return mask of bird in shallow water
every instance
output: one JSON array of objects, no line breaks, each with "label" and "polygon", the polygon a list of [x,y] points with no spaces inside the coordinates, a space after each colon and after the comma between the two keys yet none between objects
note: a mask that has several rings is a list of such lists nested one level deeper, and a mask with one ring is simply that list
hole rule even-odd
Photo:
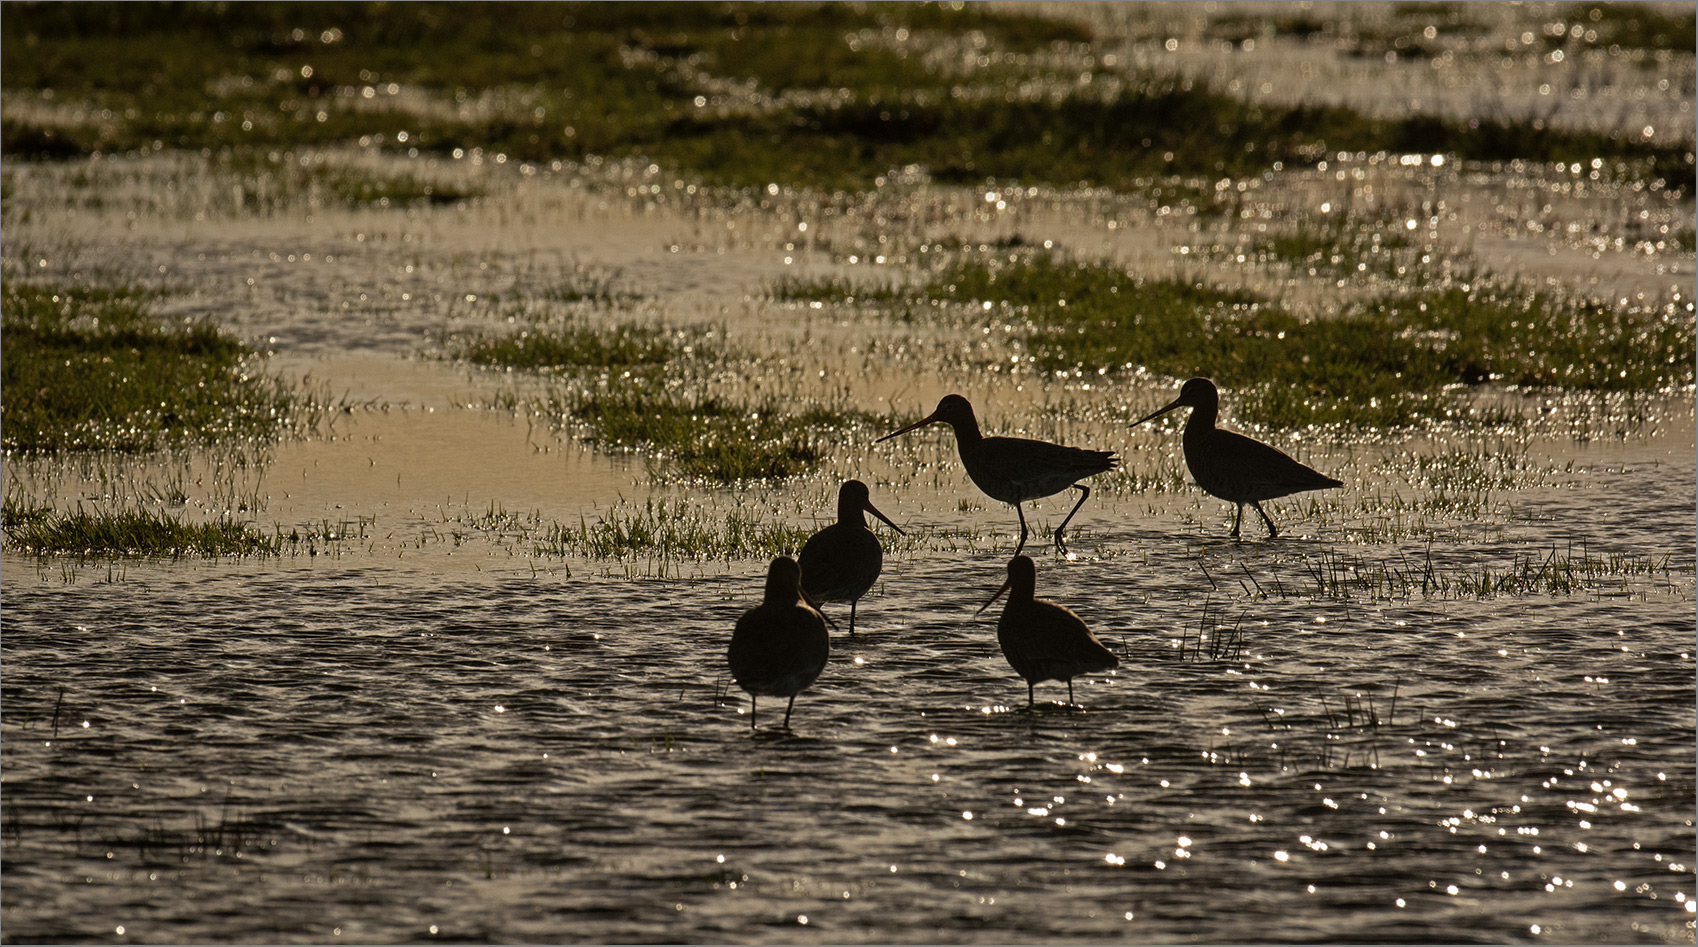
[{"label": "bird in shallow water", "polygon": [[1015,556],[1007,565],[1008,578],[1000,590],[974,614],[980,614],[1006,592],[1009,596],[997,626],[998,643],[1010,665],[1028,684],[1028,707],[1034,706],[1034,684],[1047,680],[1064,680],[1068,684],[1069,704],[1073,703],[1072,677],[1080,674],[1112,670],[1119,666],[1118,658],[1092,634],[1082,620],[1070,610],[1054,603],[1035,598],[1035,564],[1029,556]]},{"label": "bird in shallow water", "polygon": [[762,604],[747,611],[736,624],[729,649],[729,665],[735,682],[751,695],[751,728],[755,727],[758,696],[789,697],[783,726],[787,730],[796,695],[814,683],[828,661],[829,637],[823,616],[807,602],[800,588],[801,569],[795,560],[783,555],[770,563]]},{"label": "bird in shallow water", "polygon": [[1051,496],[1071,487],[1082,492],[1080,498],[1053,533],[1057,550],[1066,554],[1063,533],[1068,523],[1090,494],[1090,488],[1078,480],[1113,469],[1118,462],[1114,452],[1075,448],[1032,439],[982,435],[970,403],[957,393],[945,396],[931,415],[881,438],[880,442],[934,423],[948,423],[955,431],[960,457],[971,480],[989,497],[1015,506],[1022,531],[1014,554],[1019,555],[1029,533],[1020,503]]},{"label": "bird in shallow water", "polygon": [[848,601],[851,606],[849,633],[854,634],[857,601],[876,583],[882,568],[882,549],[878,539],[868,527],[863,513],[870,513],[887,524],[900,535],[904,531],[871,504],[868,486],[858,480],[849,480],[842,484],[838,495],[837,522],[819,531],[807,540],[798,556],[802,572],[801,589],[813,602]]},{"label": "bird in shallow water", "polygon": [[1231,536],[1239,538],[1244,504],[1252,505],[1267,525],[1270,539],[1279,535],[1274,524],[1259,502],[1296,493],[1344,486],[1342,482],[1318,472],[1265,443],[1216,427],[1219,404],[1218,390],[1210,379],[1198,377],[1183,383],[1178,399],[1134,423],[1138,425],[1184,406],[1193,409],[1183,432],[1183,452],[1189,469],[1198,486],[1209,494],[1238,505]]}]

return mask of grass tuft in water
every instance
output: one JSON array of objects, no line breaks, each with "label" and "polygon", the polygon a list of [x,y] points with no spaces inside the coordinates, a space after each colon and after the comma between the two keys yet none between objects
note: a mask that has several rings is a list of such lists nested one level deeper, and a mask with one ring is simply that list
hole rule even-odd
[{"label": "grass tuft in water", "polygon": [[294,531],[286,537],[280,531],[269,536],[247,523],[228,520],[196,523],[143,509],[108,512],[64,511],[25,507],[8,500],[3,507],[3,533],[10,548],[38,556],[70,556],[78,559],[139,558],[177,559],[194,557],[213,558],[280,555],[289,552],[316,552],[317,544],[335,541],[334,534]]},{"label": "grass tuft in water", "polygon": [[1664,588],[1675,590],[1681,574],[1689,575],[1691,570],[1678,568],[1670,557],[1630,553],[1591,554],[1588,550],[1559,550],[1553,546],[1547,551],[1530,550],[1514,554],[1509,562],[1461,562],[1436,560],[1430,551],[1420,560],[1375,561],[1339,553],[1325,553],[1305,565],[1309,587],[1303,590],[1314,597],[1340,600],[1487,599],[1508,596],[1628,595],[1649,592],[1648,583],[1661,582]]},{"label": "grass tuft in water", "polygon": [[140,452],[176,445],[248,438],[272,440],[292,427],[315,424],[322,405],[279,380],[252,374],[247,366],[256,353],[206,321],[172,323],[153,314],[154,293],[131,289],[73,289],[12,283],[0,291],[0,329],[6,337],[0,360],[5,380],[5,401],[0,406],[0,441],[7,449],[34,452],[109,450]]},{"label": "grass tuft in water", "polygon": [[581,518],[576,526],[554,524],[535,546],[539,554],[559,556],[569,554],[601,559],[628,560],[650,558],[697,561],[759,559],[796,554],[811,532],[773,522],[748,509],[734,508],[722,516],[706,514],[698,503],[683,499],[650,499],[639,509],[611,512],[591,522]]},{"label": "grass tuft in water", "polygon": [[688,395],[658,383],[636,381],[612,387],[576,391],[550,398],[550,416],[568,414],[586,426],[589,441],[605,449],[642,449],[656,453],[650,472],[665,479],[697,480],[720,484],[790,478],[816,468],[826,457],[837,434],[856,426],[876,427],[886,422],[882,417],[844,408],[817,404],[795,412],[787,403],[772,399],[752,403],[727,396]]}]

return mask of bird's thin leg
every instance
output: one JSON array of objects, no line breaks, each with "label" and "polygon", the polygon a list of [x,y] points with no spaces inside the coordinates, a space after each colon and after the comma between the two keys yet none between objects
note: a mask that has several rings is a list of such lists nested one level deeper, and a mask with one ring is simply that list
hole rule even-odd
[{"label": "bird's thin leg", "polygon": [[1069,704],[1073,706],[1075,702],[1074,698],[1072,680],[1070,677],[1067,682],[1069,691]]},{"label": "bird's thin leg", "polygon": [[1075,505],[1054,532],[1054,540],[1058,550],[1065,554],[1066,550],[1063,540],[1063,532],[1073,516],[1088,498],[1090,494],[1090,488],[1082,484],[1075,484],[1070,487],[1081,491],[1081,496]]},{"label": "bird's thin leg", "polygon": [[788,702],[783,726],[787,731],[789,728],[789,721],[796,694],[792,694]]},{"label": "bird's thin leg", "polygon": [[1232,538],[1237,539],[1240,537],[1240,529],[1244,503],[1238,503],[1233,528],[1230,534]]},{"label": "bird's thin leg", "polygon": [[851,599],[851,615],[849,625],[849,633],[853,636],[855,633],[855,617],[857,600]]},{"label": "bird's thin leg", "polygon": [[1024,519],[1020,504],[1017,501],[1015,504],[1020,523],[1021,529],[1020,539],[1014,552],[1015,557],[1019,555],[1028,535],[1027,523]]},{"label": "bird's thin leg", "polygon": [[1260,506],[1258,501],[1251,501],[1257,513],[1261,515],[1268,528],[1270,539],[1277,537],[1278,533],[1274,523],[1271,519]]},{"label": "bird's thin leg", "polygon": [[755,729],[756,725],[756,717],[758,705],[757,698],[751,693],[751,707],[750,711],[751,723],[751,729]]},{"label": "bird's thin leg", "polygon": [[1029,700],[1028,705],[1029,709],[1033,708],[1035,704],[1034,689],[1034,682],[1028,681]]}]

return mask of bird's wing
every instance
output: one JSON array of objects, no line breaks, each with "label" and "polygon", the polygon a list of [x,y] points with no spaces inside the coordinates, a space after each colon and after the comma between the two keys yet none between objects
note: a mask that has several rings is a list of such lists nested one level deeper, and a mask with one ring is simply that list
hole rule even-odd
[{"label": "bird's wing", "polygon": [[1231,431],[1217,429],[1213,434],[1221,446],[1217,451],[1217,462],[1230,463],[1233,468],[1230,472],[1233,478],[1261,495],[1271,497],[1285,495],[1280,490],[1286,493],[1342,485],[1339,481],[1324,475],[1270,445]]},{"label": "bird's wing", "polygon": [[998,478],[1018,482],[1031,479],[1039,472],[1048,472],[1060,477],[1083,478],[1112,469],[1117,462],[1114,452],[1075,448],[1032,439],[1003,437],[992,437],[982,441],[978,461],[986,472]]},{"label": "bird's wing", "polygon": [[834,524],[817,533],[805,543],[798,557],[802,571],[801,583],[804,591],[816,601],[835,601],[856,598],[865,593],[876,580],[882,566],[882,550],[876,536],[867,528],[851,524]]}]

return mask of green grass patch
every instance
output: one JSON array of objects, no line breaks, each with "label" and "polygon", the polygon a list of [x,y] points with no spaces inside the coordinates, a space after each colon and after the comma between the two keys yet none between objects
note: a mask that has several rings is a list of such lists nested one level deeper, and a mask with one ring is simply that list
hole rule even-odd
[{"label": "green grass patch", "polygon": [[580,390],[550,398],[550,416],[569,415],[586,427],[588,441],[603,449],[651,451],[650,473],[659,477],[721,484],[791,478],[816,468],[853,427],[877,427],[888,419],[850,409],[815,404],[799,410],[775,398],[753,402],[731,397],[687,394],[658,383],[639,380],[593,390]]},{"label": "green grass patch", "polygon": [[[1376,119],[1347,108],[1266,106],[1180,78],[1107,70],[1117,92],[1076,91],[1076,70],[1030,54],[1058,44],[1090,44],[1092,37],[1079,25],[967,4],[525,4],[500,7],[451,4],[88,4],[0,4],[0,81],[13,96],[86,107],[91,119],[69,124],[14,108],[0,120],[0,148],[10,157],[49,158],[172,147],[235,155],[331,143],[362,142],[405,152],[496,152],[524,162],[642,156],[712,184],[866,189],[891,168],[918,164],[942,182],[980,182],[988,177],[1064,187],[1080,183],[1140,192],[1158,186],[1207,200],[1189,180],[1258,174],[1278,162],[1297,166],[1338,151],[1447,153],[1479,161],[1607,161],[1682,193],[1693,178],[1689,149],[1600,132],[1552,128],[1541,120]],[[423,184],[353,181],[337,185],[345,199],[378,203],[446,199]],[[1647,36],[1652,44],[1678,39],[1650,13],[1626,17],[1601,4],[1616,37]],[[1316,36],[1307,20],[1273,28]],[[442,108],[482,99],[477,108]]]},{"label": "green grass patch", "polygon": [[0,290],[0,329],[6,342],[0,353],[6,388],[0,407],[0,440],[6,449],[33,452],[85,450],[148,451],[170,446],[242,439],[274,439],[292,426],[315,422],[319,406],[280,381],[251,372],[254,351],[206,321],[170,322],[154,314],[155,293],[131,289],[89,289],[11,284]]},{"label": "green grass patch", "polygon": [[[1466,412],[1455,386],[1488,382],[1533,388],[1612,392],[1654,390],[1693,382],[1694,324],[1691,303],[1654,312],[1621,308],[1480,278],[1382,296],[1332,316],[1305,320],[1251,291],[1222,289],[1184,278],[1142,279],[1117,268],[1042,254],[1004,261],[965,260],[938,272],[913,297],[961,303],[970,317],[990,301],[994,320],[1020,323],[1032,366],[1057,374],[1094,374],[1140,369],[1178,378],[1207,375],[1226,388],[1235,417],[1272,426],[1339,424],[1360,427],[1402,427]],[[830,286],[787,289],[825,296]]]},{"label": "green grass patch", "polygon": [[787,526],[766,519],[757,512],[737,507],[721,515],[705,512],[699,503],[679,498],[648,500],[642,508],[611,512],[590,522],[582,517],[576,527],[556,523],[537,541],[536,550],[541,555],[571,555],[614,560],[651,559],[701,561],[717,560],[768,559],[780,555],[796,555],[812,530]]},{"label": "green grass patch", "polygon": [[604,327],[577,320],[549,324],[541,321],[515,331],[472,331],[449,335],[444,341],[448,355],[481,365],[521,370],[592,371],[615,372],[665,365],[678,359],[711,357],[715,350],[702,334],[690,334],[625,323]]},{"label": "green grass patch", "polygon": [[[650,474],[660,479],[724,484],[795,477],[817,467],[850,428],[881,426],[889,419],[836,405],[795,403],[773,397],[750,399],[727,394],[708,395],[682,389],[676,382],[682,376],[700,380],[707,366],[720,367],[735,357],[704,331],[666,329],[631,324],[593,325],[581,318],[548,310],[529,311],[521,307],[509,321],[527,324],[518,330],[465,330],[446,336],[443,349],[451,356],[493,367],[571,375],[569,384],[532,407],[543,416],[578,423],[588,442],[605,451],[642,451],[648,455]],[[614,292],[597,282],[592,295]]]},{"label": "green grass patch", "polygon": [[137,558],[169,559],[274,556],[291,551],[304,551],[326,537],[298,533],[265,535],[249,523],[226,520],[196,523],[144,509],[95,513],[26,508],[7,500],[3,512],[3,532],[10,549],[40,556],[67,556],[80,559]]}]

